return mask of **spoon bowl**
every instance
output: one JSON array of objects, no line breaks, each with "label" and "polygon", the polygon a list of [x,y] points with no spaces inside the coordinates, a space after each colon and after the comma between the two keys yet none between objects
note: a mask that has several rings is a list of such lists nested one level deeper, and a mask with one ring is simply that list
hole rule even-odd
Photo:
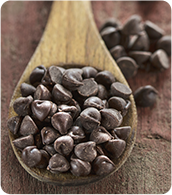
[{"label": "spoon bowl", "polygon": [[[29,83],[29,76],[35,67],[42,64],[46,67],[53,65],[61,66],[66,68],[75,67],[92,66],[99,70],[108,70],[115,76],[116,80],[128,86],[128,84],[120,70],[115,62],[112,58],[98,32],[94,21],[91,9],[91,5],[89,1],[55,1],[52,6],[52,9],[45,30],[38,46],[28,64],[15,89],[10,103],[9,112],[9,118],[16,116],[16,114],[13,109],[13,104],[16,99],[21,96],[20,89],[20,85],[24,82]],[[41,181],[52,183],[58,185],[70,185],[72,186],[90,183],[97,181],[105,177],[106,176],[98,176],[91,174],[85,177],[77,177],[69,173],[54,174],[45,169],[31,168],[24,164],[21,158],[21,152],[14,146],[12,142],[16,137],[9,131],[10,141],[14,152],[18,160],[24,169],[31,175]],[[127,159],[131,152],[135,143],[137,126],[137,115],[136,108],[133,96],[130,96],[131,106],[127,114],[124,118],[122,125],[131,126],[131,131],[126,143],[126,147],[125,150],[118,160],[112,159],[115,164],[115,170],[111,174],[118,170],[124,163]]]}]

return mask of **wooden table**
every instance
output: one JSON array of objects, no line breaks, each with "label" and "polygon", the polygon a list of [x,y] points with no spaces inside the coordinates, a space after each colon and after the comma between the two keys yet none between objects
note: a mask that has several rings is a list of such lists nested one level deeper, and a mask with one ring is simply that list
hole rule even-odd
[{"label": "wooden table", "polygon": [[[83,186],[75,187],[61,187],[40,182],[29,175],[21,166],[18,162],[14,154],[10,145],[6,124],[8,116],[8,107],[14,89],[37,45],[39,41],[45,26],[51,6],[51,2],[43,1],[38,2],[30,1],[23,1],[13,2],[8,1],[2,6],[1,37],[1,41],[2,47],[1,52],[2,56],[1,61],[1,122],[1,184],[2,188],[6,193],[25,194],[43,194],[60,193],[65,194],[70,193],[74,194],[78,193],[89,194],[114,193],[125,194],[130,193],[134,194],[155,193],[165,193],[171,188],[171,95],[171,70],[169,69],[162,72],[154,72],[148,73],[140,70],[137,75],[128,81],[133,91],[140,86],[149,84],[155,87],[159,92],[157,104],[150,108],[138,108],[138,129],[136,143],[131,155],[123,166],[113,175],[95,183]],[[114,17],[118,19],[124,24],[127,18],[133,14],[138,14],[142,17],[144,21],[148,19],[154,22],[166,31],[167,35],[171,33],[171,9],[169,4],[164,1],[142,3],[135,1],[128,2],[122,1],[110,1],[106,2],[98,1],[93,1],[92,7],[98,29],[107,17]]]}]

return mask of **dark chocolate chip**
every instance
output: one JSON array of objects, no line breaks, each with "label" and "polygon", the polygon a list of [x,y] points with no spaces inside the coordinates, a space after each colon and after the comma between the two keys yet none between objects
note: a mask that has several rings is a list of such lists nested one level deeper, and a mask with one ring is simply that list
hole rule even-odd
[{"label": "dark chocolate chip", "polygon": [[46,151],[47,151],[50,156],[52,156],[57,153],[54,148],[54,146],[50,144],[51,145],[46,145],[42,148]]},{"label": "dark chocolate chip", "polygon": [[57,173],[64,172],[68,171],[70,169],[70,165],[66,158],[63,156],[57,153],[55,154],[51,157],[49,161],[49,165],[47,166],[47,170],[49,170],[53,173]]},{"label": "dark chocolate chip", "polygon": [[112,83],[115,82],[115,78],[113,74],[111,72],[104,70],[106,71],[102,71],[100,72],[96,75],[95,80],[98,84],[101,84],[107,88],[109,88]]},{"label": "dark chocolate chip", "polygon": [[153,105],[156,101],[158,96],[158,92],[154,87],[150,85],[146,85],[146,86],[139,87],[134,93],[134,98],[137,106],[144,107],[149,107]]},{"label": "dark chocolate chip", "polygon": [[58,111],[61,112],[65,112],[69,113],[72,117],[72,118],[76,118],[74,117],[76,116],[78,111],[77,107],[73,106],[65,105],[66,104],[62,104],[58,106]]},{"label": "dark chocolate chip", "polygon": [[60,133],[59,135],[58,131],[51,127],[44,127],[41,131],[42,142],[44,145],[47,144],[52,144],[50,143],[54,142],[54,140],[58,138],[59,136],[60,138]]},{"label": "dark chocolate chip", "polygon": [[152,65],[157,68],[161,71],[165,70],[163,69],[168,69],[169,67],[169,60],[167,55],[165,51],[161,49],[158,50],[157,50],[151,55],[151,59],[150,60]]},{"label": "dark chocolate chip", "polygon": [[165,36],[164,36],[158,40],[157,44],[156,45],[157,50],[158,49],[162,49],[166,52],[168,56],[171,56],[171,36],[167,35]]},{"label": "dark chocolate chip", "polygon": [[44,150],[43,149],[39,150],[41,154],[41,160],[37,166],[35,167],[42,168],[46,168],[48,164],[50,158],[49,154]]},{"label": "dark chocolate chip", "polygon": [[119,21],[118,21],[114,18],[108,18],[102,25],[99,30],[99,32],[100,32],[107,27],[111,27],[118,28],[120,25]]},{"label": "dark chocolate chip", "polygon": [[149,60],[151,55],[151,52],[145,51],[130,51],[128,55],[135,60],[135,61],[139,66],[140,68],[141,65]]},{"label": "dark chocolate chip", "polygon": [[119,82],[114,82],[111,86],[111,87],[110,91],[112,96],[116,96],[121,97],[125,99],[129,98],[129,97],[131,94],[132,93],[131,89],[127,86]]},{"label": "dark chocolate chip", "polygon": [[52,82],[56,84],[59,83],[57,84],[61,84],[62,77],[63,73],[61,69],[61,67],[55,66],[50,66],[48,70],[49,72],[50,77]]},{"label": "dark chocolate chip", "polygon": [[75,142],[75,143],[79,143],[81,141],[85,138],[85,134],[82,128],[78,126],[72,126],[70,130],[69,131],[68,135],[72,137]]},{"label": "dark chocolate chip", "polygon": [[120,157],[124,151],[126,146],[126,142],[124,140],[120,139],[112,139],[105,143],[105,149],[109,152],[111,156],[116,159]]},{"label": "dark chocolate chip", "polygon": [[72,159],[70,163],[71,170],[70,168],[70,170],[73,175],[78,176],[87,176],[91,171],[91,164],[88,162],[84,161],[80,159]]},{"label": "dark chocolate chip", "polygon": [[34,142],[38,149],[41,149],[43,147],[42,138],[40,133],[36,134],[34,136]]},{"label": "dark chocolate chip", "polygon": [[22,120],[21,117],[17,116],[13,116],[15,117],[12,117],[8,120],[7,125],[11,133],[13,133],[15,136],[17,134],[20,127],[21,121]]},{"label": "dark chocolate chip", "polygon": [[20,87],[21,93],[23,97],[28,97],[26,96],[32,95],[33,97],[33,95],[36,90],[37,89],[33,86],[27,83],[22,83]]},{"label": "dark chocolate chip", "polygon": [[121,126],[123,127],[118,127],[113,130],[114,133],[121,139],[125,140],[126,141],[130,133],[131,129],[131,127],[129,126]]},{"label": "dark chocolate chip", "polygon": [[40,84],[41,85],[38,85],[34,94],[34,100],[51,100],[52,98],[52,96],[50,92],[44,85]]},{"label": "dark chocolate chip", "polygon": [[104,128],[105,127],[100,126],[96,129],[94,129],[90,135],[90,141],[93,141],[97,143],[95,144],[100,144],[108,141],[114,137]]},{"label": "dark chocolate chip", "polygon": [[25,135],[35,134],[39,132],[39,130],[32,118],[28,115],[26,115],[23,120],[20,127],[19,133],[22,135],[27,136]]},{"label": "dark chocolate chip", "polygon": [[82,160],[86,161],[91,162],[96,158],[97,154],[96,147],[96,143],[92,141],[87,141],[89,142],[80,143],[75,146],[74,151],[75,155]]},{"label": "dark chocolate chip", "polygon": [[84,79],[91,78],[95,78],[96,75],[98,71],[94,68],[90,66],[87,66],[82,68],[83,72],[83,74],[82,75]]},{"label": "dark chocolate chip", "polygon": [[136,63],[132,58],[128,57],[122,57],[117,60],[117,64],[124,75],[126,79],[132,78],[132,77],[136,75],[138,69],[138,65]]},{"label": "dark chocolate chip", "polygon": [[54,128],[60,132],[60,134],[65,135],[63,134],[67,134],[68,130],[69,130],[73,123],[73,119],[72,119],[71,115],[65,112],[59,112],[55,114],[51,117],[51,123]]},{"label": "dark chocolate chip", "polygon": [[108,157],[104,155],[101,155],[97,157],[96,158],[93,163],[93,169],[96,174],[96,175],[103,176],[101,175],[106,175],[110,173],[115,169],[115,165],[114,164]]},{"label": "dark chocolate chip", "polygon": [[70,154],[73,149],[74,145],[74,142],[72,138],[70,137],[72,136],[67,135],[63,135],[65,136],[62,136],[56,139],[54,143],[54,148],[58,153],[62,155],[67,156]]},{"label": "dark chocolate chip", "polygon": [[90,96],[92,97],[87,98],[84,103],[84,108],[93,107],[98,109],[99,110],[104,108],[104,104],[100,98],[95,96]]},{"label": "dark chocolate chip", "polygon": [[98,84],[98,90],[97,97],[98,97],[103,100],[108,98],[108,92],[105,87],[104,85]]},{"label": "dark chocolate chip", "polygon": [[121,114],[117,110],[110,108],[107,108],[100,110],[102,120],[101,118],[101,125],[107,129],[107,130],[114,129],[116,127],[120,126],[123,120],[123,118]]},{"label": "dark chocolate chip", "polygon": [[20,116],[25,116],[30,114],[31,112],[30,106],[33,100],[33,97],[30,95],[26,97],[20,97],[15,100],[13,104],[14,111]]},{"label": "dark chocolate chip", "polygon": [[35,147],[37,146],[27,146],[27,147],[23,149],[22,154],[22,159],[25,164],[29,167],[34,167],[38,165],[41,160],[41,156],[42,156],[40,151]]},{"label": "dark chocolate chip", "polygon": [[110,52],[113,58],[116,60],[121,57],[127,56],[127,55],[123,46],[122,45],[118,45],[110,49]]},{"label": "dark chocolate chip", "polygon": [[78,92],[81,96],[88,97],[96,95],[98,91],[98,86],[96,82],[95,82],[93,78],[88,78],[90,79],[85,79],[82,81],[83,85],[78,88]]},{"label": "dark chocolate chip", "polygon": [[28,146],[33,146],[34,144],[34,139],[33,135],[27,135],[29,136],[20,137],[12,141],[12,142],[14,145],[16,147],[20,149],[23,149]]}]

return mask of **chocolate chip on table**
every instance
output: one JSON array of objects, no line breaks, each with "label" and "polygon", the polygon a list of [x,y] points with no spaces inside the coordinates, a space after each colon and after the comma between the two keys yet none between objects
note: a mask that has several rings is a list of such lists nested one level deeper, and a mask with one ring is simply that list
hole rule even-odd
[{"label": "chocolate chip on table", "polygon": [[40,84],[43,77],[46,72],[46,68],[42,65],[41,65],[39,66],[38,66],[32,71],[30,75],[29,80],[32,85],[36,87],[36,86]]},{"label": "chocolate chip on table", "polygon": [[93,141],[97,143],[95,144],[100,144],[108,141],[114,137],[104,128],[105,127],[100,126],[96,129],[94,129],[90,135],[90,141]]},{"label": "chocolate chip on table", "polygon": [[110,52],[113,58],[116,60],[121,57],[127,56],[127,55],[123,46],[122,45],[118,45],[110,49]]},{"label": "chocolate chip on table", "polygon": [[82,123],[82,126],[88,131],[86,132],[90,132],[94,129],[97,128],[100,124],[101,119],[101,115],[99,111],[95,108],[94,107],[90,107],[85,109],[81,112],[80,117],[80,119]]},{"label": "chocolate chip on table", "polygon": [[119,138],[126,141],[130,133],[131,129],[131,127],[129,126],[121,126],[123,127],[118,127],[114,129],[112,134],[112,136],[114,132],[117,136]]},{"label": "chocolate chip on table", "polygon": [[101,110],[100,109],[101,117],[101,125],[107,129],[107,130],[114,129],[116,127],[120,126],[123,120],[123,118],[121,114],[116,110],[112,108],[105,108]]},{"label": "chocolate chip on table", "polygon": [[53,173],[57,173],[55,174],[68,171],[70,169],[70,165],[66,158],[63,156],[57,153],[58,154],[55,154],[50,158],[49,163],[47,167],[47,170],[49,170]]},{"label": "chocolate chip on table", "polygon": [[69,69],[65,71],[62,77],[62,84],[63,86],[71,91],[78,89],[78,87],[82,86],[83,85],[82,80],[83,80],[82,75],[83,71],[78,71],[75,69]]},{"label": "chocolate chip on table", "polygon": [[72,93],[64,87],[63,86],[59,84],[55,84],[53,88],[52,93],[53,101],[58,104],[65,103],[67,103],[71,101],[72,97]]},{"label": "chocolate chip on table", "polygon": [[158,96],[158,92],[154,87],[150,85],[146,85],[146,86],[139,87],[134,93],[134,98],[137,106],[142,107],[151,107],[157,100]]},{"label": "chocolate chip on table", "polygon": [[82,159],[72,159],[70,163],[70,168],[71,166],[70,170],[73,175],[78,176],[87,176],[91,171],[91,164],[89,162],[81,160]]},{"label": "chocolate chip on table", "polygon": [[41,131],[42,142],[45,146],[45,144],[50,144],[56,140],[54,139],[56,139],[61,136],[60,135],[58,132],[58,131],[51,127],[44,127]]},{"label": "chocolate chip on table", "polygon": [[118,65],[120,69],[124,75],[126,79],[132,78],[133,77],[137,74],[138,66],[134,60],[132,58],[128,57],[122,57],[118,59],[117,62]]},{"label": "chocolate chip on table", "polygon": [[171,36],[167,35],[162,37],[161,37],[156,44],[156,48],[158,49],[162,49],[166,52],[168,56],[171,56]]},{"label": "chocolate chip on table", "polygon": [[95,77],[98,72],[96,69],[90,66],[87,66],[82,68],[83,72],[82,75],[84,79],[91,78],[95,78]]},{"label": "chocolate chip on table", "polygon": [[131,89],[127,86],[119,82],[114,82],[111,86],[110,91],[112,96],[116,96],[121,97],[125,99],[128,99],[129,97],[132,93]]},{"label": "chocolate chip on table", "polygon": [[25,83],[22,83],[20,87],[21,93],[23,97],[28,97],[26,96],[32,95],[33,97],[33,95],[36,90],[37,89],[33,86],[29,84],[24,82]]},{"label": "chocolate chip on table", "polygon": [[26,97],[20,97],[15,100],[13,104],[14,111],[20,116],[25,116],[31,114],[31,109],[30,109],[32,101],[33,101],[33,97],[30,95]]},{"label": "chocolate chip on table", "polygon": [[12,141],[12,142],[14,145],[16,147],[20,149],[23,149],[28,146],[33,146],[34,144],[34,139],[33,135],[30,135],[26,136],[20,137]]},{"label": "chocolate chip on table", "polygon": [[162,29],[154,23],[148,20],[146,22],[145,20],[144,27],[144,28],[147,33],[149,37],[149,38],[154,40],[155,39],[160,39],[164,34],[164,30]]},{"label": "chocolate chip on table", "polygon": [[103,29],[100,33],[101,36],[104,41],[106,46],[107,46],[108,49],[110,49],[119,44],[120,42],[120,34],[118,30],[119,29],[117,29],[113,27],[107,27]]},{"label": "chocolate chip on table", "polygon": [[54,143],[54,149],[60,154],[64,156],[68,156],[71,152],[73,150],[74,144],[74,140],[70,137],[72,136],[66,135],[62,136],[61,136],[56,139]]},{"label": "chocolate chip on table", "polygon": [[164,50],[160,49],[158,50],[156,50],[151,56],[150,60],[152,65],[161,71],[165,69],[168,69],[169,67],[169,60],[167,55]]},{"label": "chocolate chip on table", "polygon": [[138,15],[132,15],[125,23],[123,26],[122,31],[123,34],[128,35],[138,35],[143,29],[143,27],[141,23],[141,17]]},{"label": "chocolate chip on table", "polygon": [[101,156],[97,156],[93,163],[93,169],[96,175],[103,176],[101,175],[106,175],[110,173],[115,169],[115,165],[108,157],[104,155],[99,155]]},{"label": "chocolate chip on table", "polygon": [[119,20],[118,22],[115,18],[111,17],[113,18],[108,18],[103,24],[100,28],[99,31],[100,32],[107,27],[111,27],[118,28],[120,25]]},{"label": "chocolate chip on table", "polygon": [[92,97],[87,98],[84,103],[84,108],[93,107],[99,110],[104,108],[104,104],[102,100],[98,97],[94,96],[90,96]]},{"label": "chocolate chip on table", "polygon": [[32,118],[28,115],[26,115],[22,121],[19,132],[20,134],[26,136],[26,135],[35,134],[39,132],[39,130]]},{"label": "chocolate chip on table", "polygon": [[51,102],[52,96],[50,92],[44,85],[40,84],[41,85],[38,85],[34,94],[34,100],[50,100]]},{"label": "chocolate chip on table", "polygon": [[124,151],[126,146],[126,142],[124,140],[117,138],[119,139],[112,139],[105,143],[105,149],[109,152],[111,156],[116,159],[120,157]]},{"label": "chocolate chip on table", "polygon": [[74,151],[75,155],[80,159],[86,161],[91,162],[96,158],[97,154],[96,147],[96,143],[92,141],[87,141],[89,142],[80,143],[75,146]]},{"label": "chocolate chip on table", "polygon": [[24,148],[22,152],[22,159],[25,164],[29,167],[34,167],[38,165],[41,160],[41,156],[42,156],[40,151],[35,147],[37,146],[28,146]]},{"label": "chocolate chip on table", "polygon": [[11,133],[13,133],[15,136],[17,134],[20,127],[21,121],[22,120],[20,116],[16,116],[12,117],[8,120],[7,125]]},{"label": "chocolate chip on table", "polygon": [[112,83],[115,82],[115,78],[113,74],[111,72],[104,70],[106,71],[101,71],[96,75],[95,80],[98,84],[101,84],[107,88],[109,88]]}]

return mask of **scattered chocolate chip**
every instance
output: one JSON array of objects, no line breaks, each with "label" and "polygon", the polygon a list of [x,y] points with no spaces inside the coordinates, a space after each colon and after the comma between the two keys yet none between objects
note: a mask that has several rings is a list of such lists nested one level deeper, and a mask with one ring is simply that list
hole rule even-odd
[{"label": "scattered chocolate chip", "polygon": [[127,56],[127,55],[123,46],[122,45],[118,45],[110,49],[110,52],[111,54],[114,59],[115,60],[116,60],[121,57]]},{"label": "scattered chocolate chip", "polygon": [[144,51],[131,51],[130,53],[129,51],[129,56],[134,59],[137,64],[138,66],[139,64],[139,67],[144,63],[148,61],[150,59],[151,53],[152,52]]},{"label": "scattered chocolate chip", "polygon": [[156,43],[156,48],[159,49],[165,50],[164,51],[168,54],[166,55],[171,56],[171,36],[167,35],[165,36],[164,36],[158,40],[157,45]]}]

